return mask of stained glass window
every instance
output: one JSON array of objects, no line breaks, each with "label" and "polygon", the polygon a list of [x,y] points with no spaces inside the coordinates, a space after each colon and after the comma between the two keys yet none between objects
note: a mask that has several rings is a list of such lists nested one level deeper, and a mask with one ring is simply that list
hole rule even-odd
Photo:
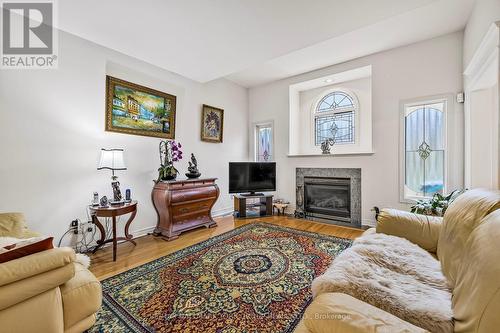
[{"label": "stained glass window", "polygon": [[273,160],[273,147],[272,124],[261,124],[256,126],[256,160],[260,162],[265,162]]},{"label": "stained glass window", "polygon": [[330,93],[324,97],[322,99],[318,104],[317,112],[325,112],[342,109],[343,108],[354,108],[353,98],[343,92],[339,91],[334,92]]},{"label": "stained glass window", "polygon": [[446,100],[434,103],[405,106],[404,138],[405,178],[404,194],[405,198],[421,198],[430,197],[435,193],[443,194],[445,183],[444,172],[445,174],[445,116]]},{"label": "stained glass window", "polygon": [[350,143],[355,143],[355,115],[356,109],[353,97],[346,93],[341,91],[334,91],[323,97],[318,104],[315,110],[314,124],[315,134],[315,145],[319,145],[326,140],[331,138],[335,140],[335,144]]}]

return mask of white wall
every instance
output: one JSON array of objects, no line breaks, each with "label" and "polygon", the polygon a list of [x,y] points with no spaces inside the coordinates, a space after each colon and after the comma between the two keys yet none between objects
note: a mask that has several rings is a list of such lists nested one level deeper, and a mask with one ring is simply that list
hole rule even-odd
[{"label": "white wall", "polygon": [[[90,201],[93,190],[102,195],[112,196],[109,170],[96,171],[100,148],[124,147],[128,171],[118,172],[123,190],[131,187],[134,199],[139,201],[138,214],[131,227],[132,235],[149,231],[156,223],[156,214],[151,202],[150,195],[159,164],[158,149],[160,139],[114,133],[104,131],[105,103],[105,76],[108,74],[177,96],[176,139],[183,144],[185,158],[177,167],[182,173],[186,172],[190,153],[196,153],[202,177],[217,177],[222,194],[214,208],[215,214],[233,208],[228,191],[228,161],[248,159],[248,93],[246,89],[226,80],[217,80],[203,85],[180,76],[65,33],[60,32],[59,68],[55,70],[5,70],[0,73],[0,211],[20,211],[25,213],[30,227],[45,234],[55,235],[56,241],[68,227],[71,220],[75,218],[86,220],[86,206]],[[224,144],[200,142],[201,105],[204,103],[225,109]]]},{"label": "white wall", "polygon": [[339,153],[339,151],[348,153],[354,150],[360,149],[365,151],[372,149],[371,145],[372,137],[371,128],[372,124],[371,119],[371,78],[364,78],[318,88],[300,92],[299,99],[300,103],[299,112],[299,121],[301,125],[301,130],[297,133],[299,145],[298,150],[298,154],[321,154],[321,147],[315,145],[313,114],[319,100],[329,92],[333,90],[342,90],[351,93],[356,99],[356,101],[359,105],[359,111],[355,115],[355,120],[356,124],[355,131],[355,144],[336,144],[331,148],[332,153]]},{"label": "white wall", "polygon": [[500,0],[476,0],[474,7],[468,22],[464,31],[464,51],[463,55],[464,63],[464,68],[466,68],[489,28],[494,21],[500,21]]},{"label": "white wall", "polygon": [[[362,215],[363,223],[373,223],[373,213],[369,210],[374,206],[407,208],[399,202],[398,165],[399,141],[400,101],[420,97],[451,93],[455,94],[463,89],[462,80],[462,33],[459,32],[412,45],[383,52],[297,76],[250,89],[249,104],[250,123],[274,118],[275,130],[275,151],[277,166],[277,195],[295,203],[295,167],[306,167],[362,168]],[[373,145],[375,154],[366,156],[287,157],[288,147],[288,139],[289,85],[303,81],[372,64],[372,95]],[[455,103],[453,110],[448,119],[449,164],[448,181],[450,189],[463,187],[463,106]]]},{"label": "white wall", "polygon": [[470,144],[472,148],[470,155],[470,178],[469,182],[471,187],[494,188],[498,188],[498,181],[497,156],[496,152],[498,147],[494,140],[498,141],[498,126],[491,126],[491,124],[498,124],[498,113],[494,111],[498,109],[495,104],[495,94],[498,88],[496,85],[490,88],[478,90],[471,92],[469,96],[471,109],[473,114],[470,118]]}]

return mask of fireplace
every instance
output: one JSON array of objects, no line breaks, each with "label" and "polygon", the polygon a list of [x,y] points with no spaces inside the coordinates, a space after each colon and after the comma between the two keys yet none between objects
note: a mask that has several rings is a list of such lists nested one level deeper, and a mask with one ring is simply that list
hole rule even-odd
[{"label": "fireplace", "polygon": [[355,227],[361,227],[361,169],[335,168],[296,168],[296,209],[295,213],[296,217],[322,221],[328,223],[344,225]]},{"label": "fireplace", "polygon": [[319,177],[304,177],[304,206],[306,215],[341,221],[351,223],[351,215],[350,198],[351,194],[350,187],[350,178]]}]

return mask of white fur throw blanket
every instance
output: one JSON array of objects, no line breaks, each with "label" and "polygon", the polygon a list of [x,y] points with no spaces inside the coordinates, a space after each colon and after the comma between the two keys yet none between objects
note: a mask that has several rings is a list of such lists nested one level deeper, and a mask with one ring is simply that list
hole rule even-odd
[{"label": "white fur throw blanket", "polygon": [[314,280],[312,285],[312,289],[314,297],[327,292],[338,292],[347,294],[381,309],[417,326],[432,332],[453,332],[453,326],[451,302],[451,294],[441,270],[440,263],[427,252],[421,248],[405,239],[383,234],[369,234],[356,239],[351,247],[339,255],[325,273]]}]

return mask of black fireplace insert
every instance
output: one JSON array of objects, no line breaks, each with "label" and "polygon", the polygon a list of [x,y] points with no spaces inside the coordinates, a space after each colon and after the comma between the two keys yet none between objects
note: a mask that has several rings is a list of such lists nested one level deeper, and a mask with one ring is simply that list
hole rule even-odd
[{"label": "black fireplace insert", "polygon": [[306,216],[317,217],[351,223],[351,180],[347,178],[321,177],[304,177],[304,211]]}]

